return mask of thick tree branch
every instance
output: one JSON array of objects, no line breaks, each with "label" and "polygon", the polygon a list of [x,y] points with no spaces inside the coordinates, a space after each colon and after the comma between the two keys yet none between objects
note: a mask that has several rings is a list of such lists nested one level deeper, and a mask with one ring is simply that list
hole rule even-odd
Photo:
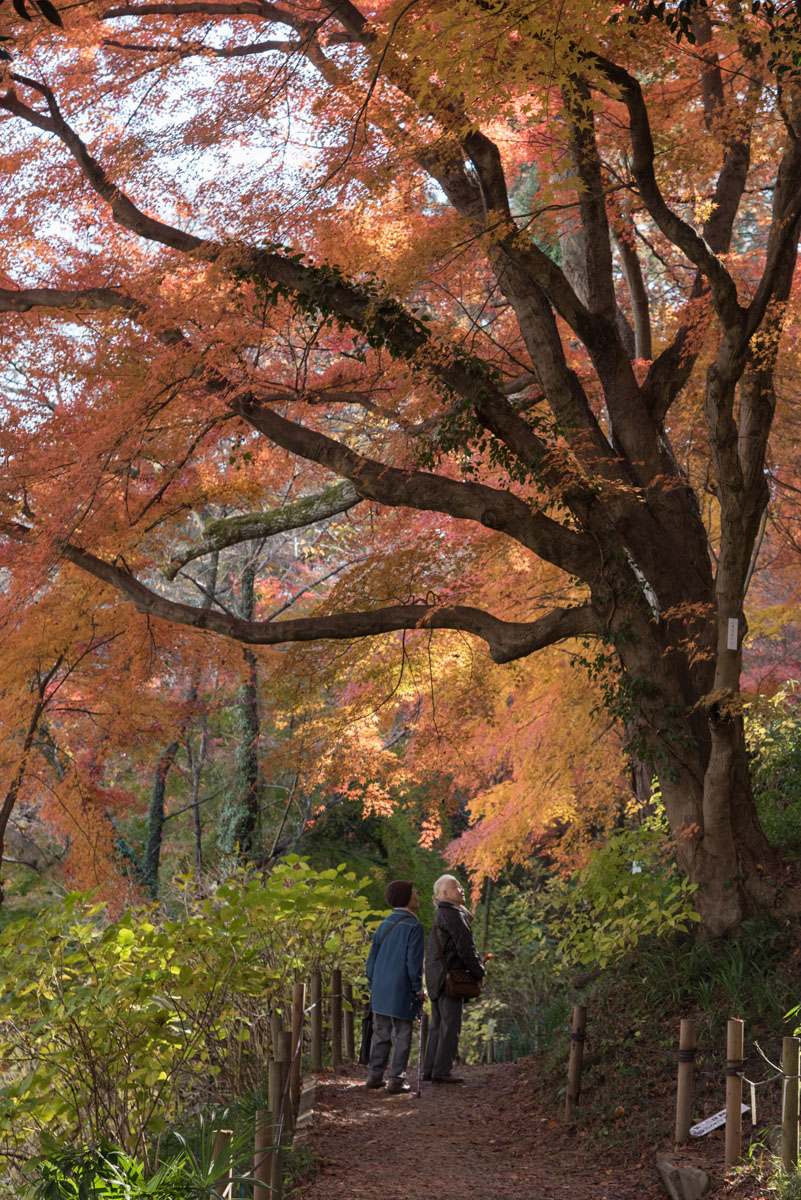
[{"label": "thick tree branch", "polygon": [[254,513],[213,520],[206,523],[200,540],[179,550],[164,569],[163,574],[168,579],[173,580],[184,565],[207,554],[248,541],[267,538],[277,534],[305,527],[349,510],[362,501],[351,481],[345,481],[319,493],[265,513]]},{"label": "thick tree branch", "polygon": [[558,608],[533,622],[509,622],[470,606],[417,603],[390,606],[372,611],[328,615],[280,621],[249,621],[217,612],[171,601],[149,589],[126,570],[104,561],[70,544],[62,553],[66,560],[121,592],[140,612],[175,623],[209,631],[250,645],[278,645],[283,643],[326,639],[349,640],[401,630],[430,629],[453,629],[473,634],[486,642],[493,660],[499,663],[509,662],[566,638],[601,634],[603,623],[591,607]]},{"label": "thick tree branch", "polygon": [[579,182],[578,200],[583,234],[582,243],[585,293],[582,299],[591,312],[604,316],[610,325],[614,325],[616,305],[614,290],[610,237],[600,159],[595,134],[595,125],[589,88],[583,80],[574,77],[562,88],[568,123],[568,143],[571,157]]},{"label": "thick tree branch", "polygon": [[255,15],[269,21],[295,28],[302,26],[306,31],[311,27],[310,23],[303,21],[295,14],[263,0],[236,0],[232,3],[218,2],[214,0],[186,0],[176,3],[161,3],[125,4],[111,7],[103,12],[102,19],[155,15],[173,16],[198,14],[231,17],[246,15]]},{"label": "thick tree branch", "polygon": [[639,359],[650,361],[652,357],[652,341],[649,298],[639,256],[621,219],[615,230],[614,237],[615,244],[619,252],[627,287],[631,301],[634,326],[635,356]]},{"label": "thick tree branch", "polygon": [[648,114],[640,85],[637,79],[626,70],[600,55],[591,55],[592,59],[608,79],[618,87],[629,113],[633,154],[632,169],[639,192],[651,216],[663,233],[708,279],[719,316],[725,327],[729,328],[741,325],[743,313],[738,301],[736,286],[730,274],[705,239],[668,206],[657,183],[654,167],[655,153]]},{"label": "thick tree branch", "polygon": [[48,308],[72,310],[89,308],[104,311],[120,310],[128,314],[139,315],[145,311],[143,305],[130,296],[116,289],[110,288],[63,289],[52,288],[9,289],[0,288],[0,313],[25,313],[37,308]]},{"label": "thick tree branch", "polygon": [[568,529],[530,506],[513,494],[481,484],[460,482],[443,476],[418,470],[397,468],[369,458],[321,433],[291,421],[255,400],[243,398],[235,402],[235,411],[272,441],[292,453],[321,465],[352,482],[360,496],[390,507],[402,506],[425,511],[439,511],[457,518],[476,521],[488,528],[505,533],[550,562],[583,578],[593,571],[597,558],[597,550],[593,539]]},{"label": "thick tree branch", "polygon": [[200,44],[188,46],[135,43],[127,43],[112,39],[105,39],[103,45],[112,48],[141,53],[152,53],[169,55],[177,59],[184,59],[192,57],[218,58],[226,59],[251,56],[275,51],[287,54],[302,52],[305,43],[298,41],[283,41],[271,40],[249,43],[237,47],[221,48]]}]

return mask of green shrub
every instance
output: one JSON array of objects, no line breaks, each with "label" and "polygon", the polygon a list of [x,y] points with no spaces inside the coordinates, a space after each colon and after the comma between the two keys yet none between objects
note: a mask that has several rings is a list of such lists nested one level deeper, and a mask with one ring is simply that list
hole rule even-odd
[{"label": "green shrub", "polygon": [[594,851],[587,865],[566,879],[551,877],[541,891],[522,893],[527,917],[531,924],[531,937],[537,939],[532,959],[557,977],[579,966],[586,968],[605,967],[629,954],[643,939],[686,931],[700,919],[691,902],[696,887],[680,876],[673,860],[660,813],[639,826],[613,832],[604,845]]},{"label": "green shrub", "polygon": [[760,823],[770,843],[786,851],[801,853],[801,715],[796,698],[791,692],[782,691],[770,700],[752,704],[746,709],[746,731],[749,751],[752,761],[752,779]]},{"label": "green shrub", "polygon": [[243,873],[217,887],[211,897],[195,901],[188,889],[180,916],[167,918],[153,905],[130,911],[115,923],[104,920],[104,907],[79,894],[68,897],[61,908],[7,927],[0,935],[0,1133],[8,1153],[32,1152],[43,1130],[69,1144],[112,1143],[147,1162],[150,1141],[180,1116],[223,1101],[261,1082],[270,1010],[287,1010],[293,979],[337,964],[352,976],[363,964],[367,904],[355,875],[338,868],[317,872],[293,856],[264,878]]}]

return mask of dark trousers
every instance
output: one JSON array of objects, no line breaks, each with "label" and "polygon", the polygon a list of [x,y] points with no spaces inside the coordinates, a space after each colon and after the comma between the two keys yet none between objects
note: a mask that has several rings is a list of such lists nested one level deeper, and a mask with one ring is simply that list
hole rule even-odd
[{"label": "dark trousers", "polygon": [[403,1080],[409,1058],[412,1038],[413,1021],[381,1014],[373,1013],[373,1032],[369,1062],[370,1075],[383,1076],[391,1050],[392,1056],[390,1071],[390,1080]]},{"label": "dark trousers", "polygon": [[444,991],[436,1000],[431,999],[431,1015],[424,1064],[424,1074],[434,1079],[449,1075],[457,1052],[462,1020],[463,999],[448,996]]}]

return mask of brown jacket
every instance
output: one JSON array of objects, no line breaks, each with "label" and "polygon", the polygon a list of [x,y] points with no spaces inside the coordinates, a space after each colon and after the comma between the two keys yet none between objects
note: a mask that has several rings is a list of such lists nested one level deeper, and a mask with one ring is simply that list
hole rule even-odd
[{"label": "brown jacket", "polygon": [[[439,901],[437,908],[434,925],[428,939],[425,960],[426,987],[431,998],[436,1000],[445,988],[445,970],[442,960],[443,956],[449,970],[460,969],[469,971],[477,981],[485,976],[485,969],[478,955],[472,932],[471,917],[462,906],[445,901]],[[434,929],[438,931],[442,949],[442,957],[440,956]]]}]

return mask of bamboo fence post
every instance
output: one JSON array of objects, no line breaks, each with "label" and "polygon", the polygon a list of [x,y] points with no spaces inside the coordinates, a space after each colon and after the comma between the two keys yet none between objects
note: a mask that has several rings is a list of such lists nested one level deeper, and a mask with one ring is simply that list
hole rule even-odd
[{"label": "bamboo fence post", "polygon": [[283,1098],[283,1124],[287,1139],[291,1139],[294,1128],[294,1116],[291,1095],[291,1070],[292,1036],[290,1031],[285,1031],[281,1033],[280,1046],[280,1060],[283,1070],[282,1094]]},{"label": "bamboo fence post", "polygon": [[331,1066],[336,1067],[342,1064],[342,1056],[343,1011],[342,1004],[342,973],[340,969],[333,969],[331,977]]},{"label": "bamboo fence post", "polygon": [[306,988],[304,983],[294,983],[293,990],[291,1027],[292,1035],[292,1058],[290,1070],[290,1089],[293,1111],[296,1115],[299,1107],[301,1088],[303,1030]]},{"label": "bamboo fence post", "polygon": [[574,1109],[578,1106],[580,1093],[586,1024],[586,1006],[578,1005],[573,1007],[567,1090],[565,1104],[565,1120],[569,1121],[573,1114]]},{"label": "bamboo fence post", "polygon": [[314,972],[311,976],[310,982],[311,1000],[311,1065],[312,1071],[317,1072],[322,1071],[322,981],[320,972]]},{"label": "bamboo fence post", "polygon": [[694,1083],[694,1063],[696,1052],[694,1034],[694,1021],[690,1019],[682,1019],[680,1025],[675,1133],[674,1141],[681,1144],[688,1141],[693,1101]]},{"label": "bamboo fence post", "polygon": [[781,1149],[783,1168],[788,1175],[795,1172],[798,1163],[799,1141],[799,1053],[801,1042],[798,1037],[784,1037],[782,1045],[782,1070],[783,1080]]},{"label": "bamboo fence post", "polygon": [[282,1118],[283,1064],[275,1061],[269,1063],[269,1098],[271,1118],[271,1129],[270,1134],[273,1147],[270,1162],[270,1184],[273,1200],[282,1200],[283,1188]]},{"label": "bamboo fence post", "polygon": [[744,1063],[744,1023],[742,1019],[729,1019],[727,1029],[726,1093],[725,1162],[725,1168],[735,1165],[741,1159],[742,1125],[742,1078],[741,1074]]},{"label": "bamboo fence post", "polygon": [[354,1019],[353,1000],[353,989],[351,983],[345,983],[343,987],[344,1011],[344,1036],[345,1048],[344,1052],[346,1061],[354,1061],[355,1055]]},{"label": "bamboo fence post", "polygon": [[255,1114],[254,1147],[254,1161],[253,1176],[256,1181],[254,1185],[254,1200],[271,1200],[270,1190],[272,1149],[272,1131],[271,1114],[265,1110],[257,1110]]},{"label": "bamboo fence post", "polygon": [[[216,1133],[214,1148],[214,1156],[215,1166],[218,1159],[229,1154],[229,1149],[232,1136],[232,1130],[221,1129]],[[215,1187],[220,1190],[224,1200],[231,1200],[233,1193],[232,1166],[229,1162],[222,1174],[215,1181]]]},{"label": "bamboo fence post", "polygon": [[283,1024],[281,1016],[276,1012],[272,1012],[270,1016],[271,1040],[271,1059],[277,1059],[277,1052],[279,1044],[281,1032],[283,1031]]}]

